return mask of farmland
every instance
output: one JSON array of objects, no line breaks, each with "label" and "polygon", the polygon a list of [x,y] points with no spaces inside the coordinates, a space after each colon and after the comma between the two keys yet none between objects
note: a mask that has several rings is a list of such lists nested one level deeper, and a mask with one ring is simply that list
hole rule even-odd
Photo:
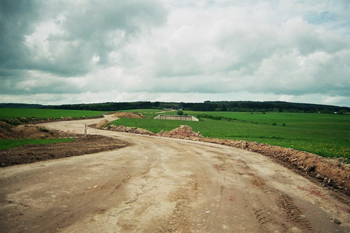
[{"label": "farmland", "polygon": [[[202,112],[184,111],[185,114],[192,115],[199,117],[202,120],[198,122],[180,121],[173,121],[146,119],[121,119],[112,123],[117,125],[121,124],[132,127],[138,127],[147,129],[153,132],[158,132],[161,130],[170,130],[182,125],[188,125],[192,127],[194,131],[200,131],[202,135],[206,137],[226,139],[243,140],[280,146],[313,153],[326,157],[337,157],[350,159],[350,115],[318,114],[294,113],[273,113],[269,112],[265,114],[261,113],[218,112]],[[140,112],[147,116],[151,111],[144,111],[137,110],[134,112]],[[176,114],[176,112],[169,112],[163,114]]]},{"label": "farmland", "polygon": [[[155,120],[150,119],[157,115],[159,110],[155,109],[138,109],[129,111],[137,113],[141,113],[147,118],[143,119],[123,119],[113,122],[113,124],[144,128],[154,132],[158,132],[162,130],[168,131],[178,127],[180,125],[190,125],[196,132],[200,131],[203,136],[213,138],[244,140],[252,142],[265,143],[309,152],[328,157],[337,157],[350,159],[350,115],[320,114],[294,113],[285,113],[269,112],[265,113],[227,112],[208,112],[184,111],[184,114],[193,115],[200,118],[200,122]],[[96,117],[105,112],[97,111],[70,110],[30,109],[6,109],[2,108],[0,112],[0,120],[27,118],[56,119],[64,117],[78,118],[81,117]],[[169,115],[178,113],[175,111],[163,113]],[[19,142],[14,141],[15,144]]]},{"label": "farmland", "polygon": [[0,111],[0,120],[10,119],[23,118],[23,117],[30,118],[40,118],[47,119],[52,118],[56,119],[64,117],[70,117],[74,118],[85,117],[93,117],[98,116],[106,112],[99,111],[95,111],[73,110],[67,110],[45,109],[26,109],[20,108],[22,109],[10,108],[1,108]]}]

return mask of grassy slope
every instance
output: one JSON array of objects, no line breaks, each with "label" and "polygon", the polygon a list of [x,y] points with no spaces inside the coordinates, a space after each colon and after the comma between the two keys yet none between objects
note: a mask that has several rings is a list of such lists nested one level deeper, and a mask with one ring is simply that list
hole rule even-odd
[{"label": "grassy slope", "polygon": [[76,140],[73,138],[63,138],[59,139],[12,139],[0,140],[0,149],[6,149],[18,147],[24,145],[25,145],[32,144],[30,145],[39,144],[49,144],[63,142],[72,141]]},{"label": "grassy slope", "polygon": [[[81,117],[85,116],[88,117],[97,116],[104,113],[100,111],[94,111],[72,110],[67,110],[45,109],[28,109],[0,108],[0,120],[9,119],[13,119],[25,117],[28,118],[32,117],[39,118],[50,118],[73,117]],[[71,141],[76,139],[10,139],[6,140],[0,140],[0,149],[7,149],[17,147],[28,144],[47,144],[60,142]]]},{"label": "grassy slope", "polygon": [[0,120],[3,119],[12,119],[25,117],[30,118],[30,117],[43,118],[51,118],[72,117],[81,117],[86,116],[88,117],[93,116],[97,116],[104,113],[104,112],[99,111],[95,111],[73,110],[69,110],[47,109],[24,109],[0,108]]},{"label": "grassy slope", "polygon": [[[215,112],[203,112],[206,114],[236,118],[238,121],[204,119],[199,122],[177,121],[172,121],[145,119],[120,119],[113,124],[123,124],[127,126],[144,128],[156,132],[162,130],[170,130],[184,124],[191,126],[195,131],[199,131],[206,137],[242,140],[252,141],[302,150],[328,157],[341,157],[350,158],[350,116],[344,115],[308,114],[284,113],[268,113],[264,114],[258,113],[253,114],[249,113]],[[201,114],[199,112],[189,112],[185,111],[186,114],[193,115]],[[165,114],[177,114],[175,112]],[[281,126],[284,122],[286,126]],[[276,123],[276,125],[271,124]]]}]

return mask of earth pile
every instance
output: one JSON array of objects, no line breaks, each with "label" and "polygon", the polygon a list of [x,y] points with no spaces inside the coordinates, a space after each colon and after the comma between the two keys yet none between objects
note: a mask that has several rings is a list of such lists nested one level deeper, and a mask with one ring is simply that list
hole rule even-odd
[{"label": "earth pile", "polygon": [[105,126],[103,129],[114,131],[123,132],[139,134],[154,135],[156,134],[148,130],[136,127],[127,127],[123,125],[115,126],[117,125],[107,125],[109,126]]},{"label": "earth pile", "polygon": [[158,136],[175,138],[186,139],[194,138],[203,137],[200,133],[201,132],[194,132],[192,128],[190,126],[184,125],[180,125],[179,127],[172,130],[168,132],[166,131],[162,131],[156,134]]},{"label": "earth pile", "polygon": [[118,112],[114,114],[114,117],[119,118],[132,118],[139,119],[144,118],[140,115],[142,114],[137,114],[130,112]]},{"label": "earth pile", "polygon": [[13,126],[2,121],[0,121],[0,139],[10,139],[25,138],[38,139],[55,138],[59,135],[58,134],[57,132],[50,131],[44,127],[30,124],[26,125]]}]

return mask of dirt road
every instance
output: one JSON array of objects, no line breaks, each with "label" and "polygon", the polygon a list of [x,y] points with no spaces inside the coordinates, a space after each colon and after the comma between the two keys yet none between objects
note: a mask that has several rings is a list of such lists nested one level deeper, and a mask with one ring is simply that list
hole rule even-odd
[{"label": "dirt road", "polygon": [[[122,133],[92,129],[88,129],[88,133],[114,137],[132,143],[130,146],[112,151],[16,166],[0,168],[0,217],[1,223],[0,232],[80,232],[212,232],[350,232],[350,208],[333,198],[325,190],[287,169],[273,162],[269,158],[262,155],[230,147],[205,143]],[[53,129],[72,130],[83,133],[85,124],[96,123],[96,120],[85,120],[47,123],[46,127]]]}]

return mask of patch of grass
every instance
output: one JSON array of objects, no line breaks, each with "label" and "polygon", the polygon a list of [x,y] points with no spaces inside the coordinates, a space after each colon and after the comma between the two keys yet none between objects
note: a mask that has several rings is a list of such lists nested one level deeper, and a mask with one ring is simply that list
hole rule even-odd
[{"label": "patch of grass", "polygon": [[41,145],[48,144],[64,142],[73,141],[77,139],[71,138],[62,138],[60,139],[12,139],[0,140],[0,149],[8,149],[22,146],[23,145],[29,145],[43,144]]},{"label": "patch of grass", "polygon": [[63,117],[73,117],[71,118],[78,117],[96,117],[106,112],[99,111],[95,111],[75,110],[69,110],[47,109],[28,109],[18,108],[20,109],[12,108],[1,108],[0,111],[0,120],[10,119],[23,118],[23,117],[30,118],[55,118],[55,119]]},{"label": "patch of grass", "polygon": [[[201,118],[200,122],[159,120],[147,119],[121,119],[112,123],[118,125],[122,124],[131,127],[138,127],[147,129],[153,132],[158,132],[162,130],[168,131],[183,125],[190,125],[196,132],[200,131],[203,136],[213,138],[244,140],[253,142],[264,143],[314,153],[326,157],[342,157],[350,159],[350,115],[344,115],[312,114],[288,113],[256,113],[218,112],[196,112],[184,111],[185,114],[191,115],[208,114],[216,116],[216,119]],[[172,112],[164,114],[176,114],[176,112]],[[225,117],[219,119],[218,116]],[[233,120],[226,120],[229,118]]]}]

